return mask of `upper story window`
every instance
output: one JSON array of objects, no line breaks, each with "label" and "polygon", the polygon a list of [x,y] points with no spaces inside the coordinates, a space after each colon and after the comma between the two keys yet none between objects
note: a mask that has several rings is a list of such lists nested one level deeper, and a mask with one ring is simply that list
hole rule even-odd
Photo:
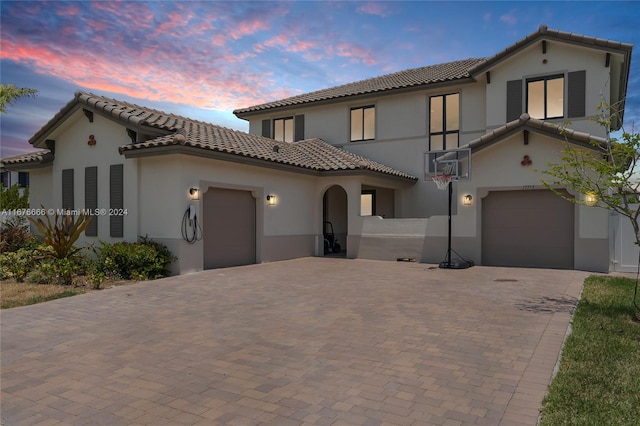
[{"label": "upper story window", "polygon": [[371,140],[375,139],[375,105],[360,107],[351,109],[351,132],[350,141],[358,141]]},{"label": "upper story window", "polygon": [[564,117],[564,74],[556,75],[526,80],[527,99],[527,112],[532,118],[541,119],[561,118]]},{"label": "upper story window", "polygon": [[460,117],[459,98],[459,93],[435,96],[430,97],[430,114],[429,149],[432,151],[458,148],[459,144]]},{"label": "upper story window", "polygon": [[294,121],[293,117],[286,117],[288,118],[273,119],[274,139],[279,141],[290,142],[294,142]]}]

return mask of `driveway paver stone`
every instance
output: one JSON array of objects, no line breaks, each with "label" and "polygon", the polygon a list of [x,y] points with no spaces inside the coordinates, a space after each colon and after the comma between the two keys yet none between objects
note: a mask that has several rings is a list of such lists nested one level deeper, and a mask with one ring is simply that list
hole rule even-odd
[{"label": "driveway paver stone", "polygon": [[578,271],[485,267],[479,266],[464,270],[441,270],[428,264],[320,258],[303,259],[207,271],[110,289],[1,312],[1,416],[3,425],[497,425],[535,425],[540,405],[550,380],[586,273]]}]

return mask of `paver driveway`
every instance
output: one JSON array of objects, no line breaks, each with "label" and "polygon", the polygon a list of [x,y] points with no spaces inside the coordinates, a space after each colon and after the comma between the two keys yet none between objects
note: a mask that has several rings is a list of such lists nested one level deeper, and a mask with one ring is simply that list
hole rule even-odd
[{"label": "paver driveway", "polygon": [[5,426],[40,424],[149,425],[246,425],[261,424],[284,425],[379,425],[535,424],[540,403],[552,374],[586,272],[479,267],[463,270],[441,270],[425,264],[336,259],[307,258],[289,261],[204,272],[116,288],[22,308],[1,311],[2,365],[2,421]]}]

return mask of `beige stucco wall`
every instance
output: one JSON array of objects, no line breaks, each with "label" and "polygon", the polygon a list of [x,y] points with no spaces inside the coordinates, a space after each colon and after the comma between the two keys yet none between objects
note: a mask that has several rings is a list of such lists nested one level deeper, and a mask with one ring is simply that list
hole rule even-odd
[{"label": "beige stucco wall", "polygon": [[[506,81],[564,73],[566,78],[568,72],[586,70],[586,108],[587,116],[592,116],[596,114],[598,104],[602,101],[608,102],[610,90],[609,81],[611,68],[605,67],[605,52],[564,43],[547,41],[547,54],[542,53],[541,43],[537,43],[522,50],[499,64],[491,70],[491,84],[488,84],[486,94],[487,128],[494,128],[504,124],[506,117]],[[584,131],[598,135],[602,135],[602,129],[595,123],[590,121],[586,118],[572,118],[572,128],[578,128]],[[525,86],[523,86],[523,111],[525,111],[526,93]],[[567,85],[565,79],[565,99],[566,101]]]},{"label": "beige stucco wall", "polygon": [[[541,180],[544,176],[541,172],[551,163],[560,161],[563,142],[531,132],[528,145],[524,145],[522,134],[517,134],[474,154],[472,158],[472,180],[453,184],[458,190],[452,200],[458,212],[452,217],[452,235],[454,239],[454,247],[462,255],[478,262],[481,257],[481,223],[482,199],[488,195],[490,191],[511,190],[544,189]],[[580,269],[602,271],[607,271],[608,253],[607,241],[609,233],[607,212],[600,208],[575,205],[575,268]],[[447,229],[447,216],[439,215],[430,218],[427,225],[427,236],[433,241],[426,243],[423,260],[431,262],[437,261],[446,245]],[[470,206],[464,206],[462,202],[465,194],[472,195],[474,203]],[[523,155],[528,155],[534,164],[528,166],[521,166]],[[582,193],[573,195],[581,197]]]},{"label": "beige stucco wall", "polygon": [[[317,197],[317,178],[253,166],[187,155],[174,154],[140,158],[140,186],[146,189],[140,193],[141,231],[153,238],[162,239],[181,259],[174,267],[180,273],[202,270],[203,265],[203,244],[201,240],[191,245],[182,239],[181,230],[183,215],[190,204],[194,205],[201,223],[205,213],[202,209],[202,201],[191,201],[188,192],[190,187],[198,187],[203,192],[212,187],[250,191],[256,200],[256,262],[269,261],[314,254],[320,230],[322,198]],[[265,199],[268,194],[277,195],[276,206],[268,206]]]}]

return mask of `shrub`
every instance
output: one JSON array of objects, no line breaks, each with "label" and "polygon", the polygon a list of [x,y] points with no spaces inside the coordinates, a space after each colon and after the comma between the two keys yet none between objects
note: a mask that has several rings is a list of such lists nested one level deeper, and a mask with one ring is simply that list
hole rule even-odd
[{"label": "shrub", "polygon": [[35,248],[39,243],[38,239],[30,234],[28,227],[24,226],[26,222],[22,217],[13,217],[3,224],[0,230],[0,252],[14,252],[21,248]]},{"label": "shrub", "polygon": [[101,272],[110,277],[115,278],[140,280],[155,279],[168,276],[170,273],[168,266],[175,258],[165,245],[151,240],[146,237],[140,237],[138,242],[132,243],[123,242],[110,244],[112,243],[101,242],[99,248],[96,252],[97,256],[97,273]]},{"label": "shrub", "polygon": [[[74,245],[80,236],[87,228],[93,217],[80,214],[76,221],[71,215],[60,215],[56,212],[52,223],[49,215],[45,215],[46,222],[39,218],[35,219],[29,217],[27,218],[39,231],[44,237],[45,244],[52,249],[44,255],[60,259],[67,259],[72,257],[83,249]],[[45,210],[44,205],[41,210]]]},{"label": "shrub", "polygon": [[26,279],[27,282],[33,284],[55,284],[57,280],[56,279],[56,272],[53,263],[50,261],[43,261],[38,264],[27,274]]},{"label": "shrub", "polygon": [[34,254],[33,249],[21,248],[13,252],[7,252],[0,254],[0,279],[14,279],[19,282],[23,282],[25,278],[35,265]]}]

